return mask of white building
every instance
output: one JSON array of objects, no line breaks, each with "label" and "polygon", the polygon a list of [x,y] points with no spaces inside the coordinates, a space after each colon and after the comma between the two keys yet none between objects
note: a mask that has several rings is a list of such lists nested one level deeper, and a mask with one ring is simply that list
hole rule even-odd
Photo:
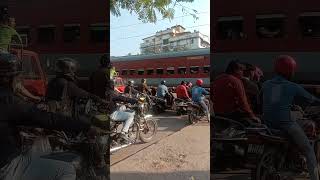
[{"label": "white building", "polygon": [[141,54],[148,54],[165,52],[172,51],[177,51],[193,49],[204,48],[210,48],[209,37],[197,31],[191,32],[187,31],[186,32],[184,27],[180,25],[177,25],[162,31],[156,32],[156,34],[152,36],[143,39],[144,42],[140,44],[140,48]]}]

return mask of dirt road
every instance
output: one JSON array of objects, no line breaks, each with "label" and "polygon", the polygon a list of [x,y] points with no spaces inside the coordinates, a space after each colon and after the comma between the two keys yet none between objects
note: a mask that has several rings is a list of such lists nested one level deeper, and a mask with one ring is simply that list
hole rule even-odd
[{"label": "dirt road", "polygon": [[[123,160],[113,164],[111,167],[111,180],[173,180],[171,179],[180,180],[209,180],[210,156],[210,143],[209,139],[210,135],[209,124],[205,122],[201,122],[195,125],[186,127],[169,136],[162,136],[161,140],[141,150],[137,153]],[[185,115],[180,121],[186,122]],[[160,119],[160,122],[166,120]],[[170,125],[172,121],[167,124]]]}]

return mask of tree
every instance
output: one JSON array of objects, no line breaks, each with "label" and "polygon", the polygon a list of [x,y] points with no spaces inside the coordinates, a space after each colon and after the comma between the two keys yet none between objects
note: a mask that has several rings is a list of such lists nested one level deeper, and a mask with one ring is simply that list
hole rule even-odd
[{"label": "tree", "polygon": [[181,4],[181,3],[186,2],[191,3],[195,0],[110,0],[110,10],[112,14],[113,15],[117,16],[121,16],[120,9],[124,9],[128,10],[131,14],[134,13],[138,15],[139,20],[140,20],[145,23],[149,22],[153,23],[157,22],[158,17],[157,16],[156,12],[159,12],[163,19],[173,19],[175,11],[174,12],[174,7],[179,6],[183,7],[182,8],[183,13],[192,15],[195,19],[198,19],[197,15],[196,17],[197,11],[194,9],[189,8]]}]

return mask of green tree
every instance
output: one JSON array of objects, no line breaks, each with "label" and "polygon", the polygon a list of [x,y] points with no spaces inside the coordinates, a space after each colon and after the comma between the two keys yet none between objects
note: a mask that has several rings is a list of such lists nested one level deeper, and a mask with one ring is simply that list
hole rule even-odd
[{"label": "green tree", "polygon": [[140,20],[145,23],[151,22],[153,23],[157,22],[158,17],[157,16],[157,12],[160,13],[160,16],[165,19],[173,19],[175,13],[174,8],[179,5],[182,9],[183,13],[192,15],[194,19],[198,19],[197,14],[196,16],[197,12],[195,9],[188,8],[181,3],[191,3],[195,0],[110,0],[110,10],[112,15],[117,16],[121,16],[120,9],[124,9],[128,10],[131,14],[134,13],[138,15],[139,20]]}]

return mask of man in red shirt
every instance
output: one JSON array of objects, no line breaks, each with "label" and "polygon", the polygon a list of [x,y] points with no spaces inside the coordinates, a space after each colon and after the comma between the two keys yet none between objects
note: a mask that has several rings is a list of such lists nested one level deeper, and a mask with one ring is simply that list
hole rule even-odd
[{"label": "man in red shirt", "polygon": [[183,80],[179,86],[177,86],[176,90],[177,98],[183,99],[185,100],[189,100],[191,99],[188,93],[187,86],[186,88],[186,84]]},{"label": "man in red shirt", "polygon": [[243,76],[243,71],[244,67],[240,62],[236,61],[231,61],[227,68],[225,73],[217,77],[212,86],[213,90],[213,104],[216,115],[218,115],[233,119],[242,121],[243,119],[251,121],[260,123],[261,122],[259,118],[257,118],[251,109],[248,102],[243,84],[241,80]]}]

